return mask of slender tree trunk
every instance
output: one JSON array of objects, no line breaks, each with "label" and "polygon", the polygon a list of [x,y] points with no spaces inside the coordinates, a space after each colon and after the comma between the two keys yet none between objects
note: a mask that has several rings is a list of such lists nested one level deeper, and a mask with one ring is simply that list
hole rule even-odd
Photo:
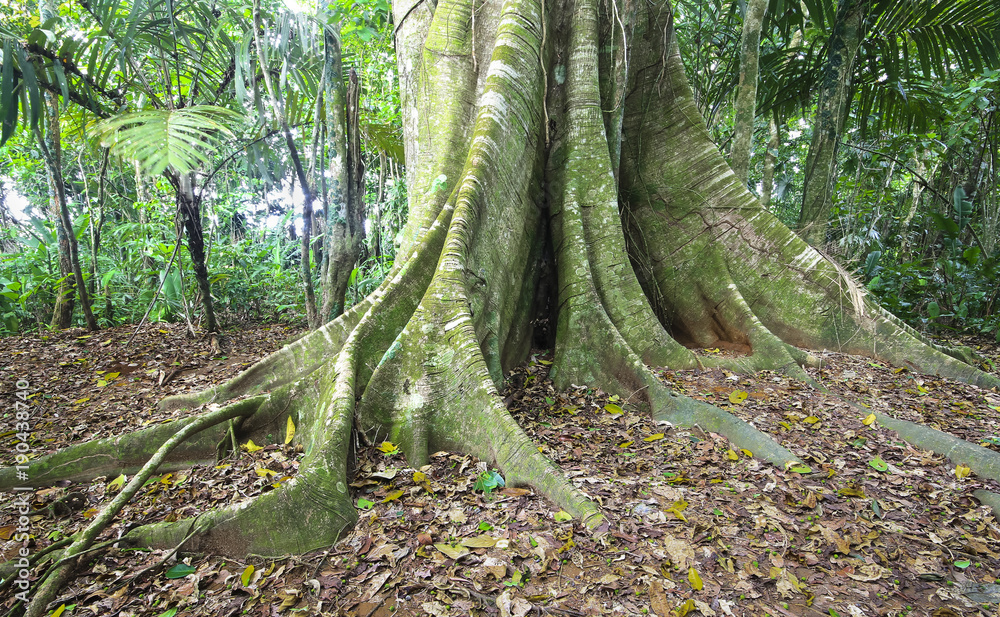
[{"label": "slender tree trunk", "polygon": [[360,253],[364,236],[364,166],[361,155],[359,121],[359,86],[357,76],[352,69],[345,87],[339,38],[328,29],[325,33],[324,64],[329,141],[331,149],[330,161],[331,189],[325,216],[325,241],[322,271],[323,300],[320,317],[324,323],[339,316],[344,310],[348,281]]},{"label": "slender tree trunk", "polygon": [[[60,276],[50,327],[57,329],[65,329],[72,325],[75,295],[72,277],[73,273],[69,245],[72,228],[68,230],[64,227],[62,215],[62,204],[59,196],[64,193],[59,190],[57,183],[61,175],[52,166],[61,164],[61,139],[59,97],[47,92],[43,94],[46,104],[48,126],[44,137],[43,148],[47,149],[49,154],[46,159],[47,182],[49,202],[48,211],[56,230],[58,263]],[[42,0],[39,4],[39,19],[43,23],[56,15],[56,8],[52,0]]]},{"label": "slender tree trunk", "polygon": [[[63,277],[51,325],[58,328],[68,327],[72,322],[73,303],[72,296],[74,291],[78,297],[88,331],[97,331],[99,327],[91,309],[90,300],[79,258],[77,241],[68,207],[62,170],[61,131],[59,117],[59,98],[47,92],[46,96],[49,122],[47,133],[44,137],[36,127],[35,133],[43,152],[48,175],[51,211],[56,216],[59,247],[59,261]],[[47,6],[42,12],[43,19],[50,15],[51,7]]]},{"label": "slender tree trunk", "polygon": [[749,0],[746,6],[742,31],[739,82],[735,107],[735,126],[733,142],[730,155],[730,163],[735,174],[746,184],[753,145],[754,121],[756,116],[756,102],[761,31],[763,20],[769,0]]},{"label": "slender tree trunk", "polygon": [[773,114],[769,121],[769,137],[767,145],[767,150],[765,154],[761,196],[760,199],[761,204],[765,209],[769,209],[774,187],[774,173],[780,141],[780,134],[778,125],[775,117]]},{"label": "slender tree trunk", "polygon": [[188,251],[192,261],[196,281],[198,285],[205,317],[205,328],[209,333],[219,332],[206,262],[204,236],[200,210],[200,201],[195,190],[195,183],[192,172],[178,175],[177,206],[186,232]]},{"label": "slender tree trunk", "polygon": [[849,85],[853,72],[854,59],[864,35],[864,23],[871,0],[840,0],[831,37],[828,43],[828,51],[818,95],[817,108],[813,123],[813,134],[806,163],[802,205],[798,227],[798,234],[811,245],[820,246],[825,242],[828,216],[832,205],[832,197],[837,177],[837,153],[849,104]]}]

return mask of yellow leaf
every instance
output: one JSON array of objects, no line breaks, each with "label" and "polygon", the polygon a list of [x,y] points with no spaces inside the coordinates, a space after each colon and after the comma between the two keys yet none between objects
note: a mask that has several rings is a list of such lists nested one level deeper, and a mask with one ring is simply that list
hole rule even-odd
[{"label": "yellow leaf", "polygon": [[661,440],[665,437],[664,433],[657,433],[652,435],[651,435],[644,438],[643,441],[647,442],[651,442]]},{"label": "yellow leaf", "polygon": [[126,480],[126,477],[123,473],[113,480],[108,484],[108,489],[110,490],[112,489],[116,491],[120,490],[123,486]]},{"label": "yellow leaf", "polygon": [[404,493],[402,490],[395,490],[386,495],[386,496],[382,501],[382,503],[386,503],[386,502],[398,500]]},{"label": "yellow leaf", "polygon": [[260,477],[265,478],[272,476],[276,476],[278,474],[270,469],[262,468],[255,468],[254,470],[256,474]]},{"label": "yellow leaf", "polygon": [[727,452],[727,456],[729,460],[733,461],[737,461],[739,457],[738,456],[734,450],[730,449]]},{"label": "yellow leaf", "polygon": [[733,404],[741,404],[745,401],[749,394],[745,391],[739,390],[735,390],[729,394],[729,401]]},{"label": "yellow leaf", "polygon": [[84,398],[78,399],[72,402],[73,405],[79,405],[84,403],[90,400],[89,396]]},{"label": "yellow leaf", "polygon": [[553,362],[551,361],[543,360],[539,360],[539,363],[548,366],[553,364]]},{"label": "yellow leaf", "polygon": [[753,452],[747,449],[741,449],[741,451],[746,457],[751,458],[753,457]]},{"label": "yellow leaf", "polygon": [[674,611],[678,617],[686,617],[690,612],[694,611],[696,607],[693,600],[688,599],[680,606]]},{"label": "yellow leaf", "polygon": [[606,405],[605,404],[604,409],[613,415],[618,415],[623,413],[623,409],[618,405],[610,403]]},{"label": "yellow leaf", "polygon": [[97,382],[97,387],[102,388],[106,386],[107,386],[108,382],[100,378]]},{"label": "yellow leaf", "polygon": [[959,464],[955,469],[955,474],[959,479],[963,479],[969,476],[972,471],[970,467],[964,464]]},{"label": "yellow leaf", "polygon": [[241,582],[244,587],[250,586],[249,585],[255,569],[252,564],[246,567],[243,572],[241,576]]},{"label": "yellow leaf", "polygon": [[705,352],[710,353],[720,353],[720,349],[718,348],[712,348],[710,349],[704,349]]},{"label": "yellow leaf", "polygon": [[66,608],[66,604],[61,604],[57,609],[53,611],[50,617],[60,617],[64,612]]},{"label": "yellow leaf", "polygon": [[691,585],[692,589],[697,591],[703,589],[703,582],[699,574],[695,568],[691,566],[688,573],[688,579]]},{"label": "yellow leaf", "polygon": [[688,522],[687,521],[686,517],[681,513],[686,509],[689,504],[684,500],[678,500],[673,503],[666,511],[671,513],[678,519],[684,522]]},{"label": "yellow leaf", "polygon": [[256,445],[252,440],[248,440],[248,441],[244,446],[248,452],[252,453],[263,449],[263,447]]},{"label": "yellow leaf", "polygon": [[97,508],[89,508],[82,513],[85,519],[86,518],[91,518],[100,512]]},{"label": "yellow leaf", "polygon": [[622,443],[617,447],[622,448],[626,448],[630,446],[635,442],[631,440]]},{"label": "yellow leaf", "polygon": [[818,417],[814,416],[808,416],[802,421],[808,424],[815,424],[819,422],[820,421]]},{"label": "yellow leaf", "polygon": [[463,546],[453,546],[446,543],[435,543],[434,547],[451,559],[457,560],[466,555],[470,554],[469,549]]},{"label": "yellow leaf", "polygon": [[398,446],[391,442],[385,441],[379,445],[377,449],[386,454],[393,454],[398,451]]},{"label": "yellow leaf", "polygon": [[779,421],[778,424],[785,428],[787,430],[791,430],[791,425],[787,422],[783,421]]},{"label": "yellow leaf", "polygon": [[561,510],[561,511],[554,513],[554,520],[557,522],[564,522],[572,520],[572,515],[566,512]]},{"label": "yellow leaf", "polygon": [[115,379],[119,376],[120,376],[120,372],[111,372],[113,373],[108,373],[104,375],[104,379],[109,382]]},{"label": "yellow leaf", "polygon": [[159,332],[164,334],[168,334],[169,333],[168,330],[163,329],[159,329]]},{"label": "yellow leaf", "polygon": [[286,424],[286,435],[284,443],[287,445],[291,442],[295,435],[295,425],[291,416],[288,416]]},{"label": "yellow leaf", "polygon": [[862,421],[863,425],[867,426],[871,426],[875,421],[877,416],[873,413],[865,417]]},{"label": "yellow leaf", "polygon": [[420,483],[426,481],[426,474],[419,471],[415,471],[412,478],[415,483]]}]

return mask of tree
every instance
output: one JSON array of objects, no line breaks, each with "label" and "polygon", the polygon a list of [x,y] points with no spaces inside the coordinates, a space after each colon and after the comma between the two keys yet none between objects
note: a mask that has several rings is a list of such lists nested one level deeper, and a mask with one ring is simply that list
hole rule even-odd
[{"label": "tree", "polygon": [[[557,388],[580,382],[610,392],[666,421],[712,430],[774,465],[795,464],[797,457],[766,435],[721,410],[670,392],[647,366],[780,370],[813,383],[802,367],[816,361],[804,348],[834,348],[994,388],[1000,381],[924,341],[868,300],[854,281],[761,208],[723,161],[696,109],[675,41],[670,6],[641,3],[611,15],[616,6],[585,0],[547,11],[539,0],[475,3],[464,0],[411,1],[394,5],[411,212],[394,269],[377,290],[335,320],[261,361],[233,380],[205,391],[164,399],[162,408],[192,410],[178,420],[114,439],[94,441],[31,462],[33,484],[142,470],[93,524],[102,525],[160,462],[173,466],[214,458],[231,440],[280,434],[290,418],[305,452],[296,478],[251,501],[202,514],[195,519],[137,527],[122,539],[126,543],[242,555],[299,553],[331,544],[356,517],[348,489],[347,469],[353,429],[398,443],[412,466],[421,466],[436,449],[459,449],[495,463],[513,484],[530,484],[598,533],[606,525],[600,508],[545,459],[507,412],[496,391],[506,369],[523,360],[532,342],[531,319],[550,306],[557,323],[552,377]],[[998,475],[997,454],[952,438],[980,475]],[[700,357],[677,341],[703,347],[722,342],[752,353],[732,359]],[[71,561],[63,561],[37,591],[30,615],[42,614],[46,591],[57,586]],[[555,285],[538,285],[545,252],[555,255]],[[62,554],[74,556],[97,534],[87,531]],[[601,79],[626,59],[628,70],[621,81]],[[15,485],[14,469],[2,469],[0,487]],[[884,415],[879,421],[902,432],[910,426]],[[915,428],[906,438],[916,441],[939,432]],[[535,294],[552,288],[551,299]]]},{"label": "tree", "polygon": [[746,183],[752,150],[752,141],[756,111],[757,85],[761,30],[768,2],[764,0],[751,0],[746,6],[741,41],[739,83],[735,105],[735,122],[733,144],[730,155],[730,162],[734,172],[742,180]]},{"label": "tree", "polygon": [[[1000,16],[992,5],[959,0],[939,0],[935,2],[900,2],[884,0],[840,0],[831,27],[831,36],[825,47],[825,60],[820,71],[812,141],[806,166],[802,203],[798,225],[799,234],[811,244],[819,247],[824,243],[837,175],[837,152],[855,97],[859,100],[858,122],[863,132],[869,130],[869,117],[877,118],[873,128],[908,128],[936,115],[923,97],[908,97],[907,92],[917,77],[951,76],[957,67],[967,74],[978,74],[985,67],[1000,67],[1000,51],[994,37],[986,33],[995,31]],[[816,10],[820,22],[824,11]]]},{"label": "tree", "polygon": [[[44,136],[39,127],[35,126],[35,134],[43,153],[48,174],[50,209],[57,233],[59,262],[63,277],[61,281],[51,322],[51,327],[64,328],[71,326],[73,311],[73,293],[75,289],[89,332],[100,329],[91,309],[90,295],[85,285],[78,253],[78,245],[68,207],[62,168],[63,163],[60,124],[60,113],[59,96],[47,92],[44,96],[47,115],[47,131]],[[49,0],[45,0],[39,4],[40,19],[43,23],[56,18],[55,5]],[[61,60],[57,58],[51,60],[55,72],[62,72]]]}]

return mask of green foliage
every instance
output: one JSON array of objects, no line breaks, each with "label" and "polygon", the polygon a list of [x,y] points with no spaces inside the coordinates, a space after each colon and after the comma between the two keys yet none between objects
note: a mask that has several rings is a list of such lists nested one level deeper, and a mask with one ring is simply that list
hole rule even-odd
[{"label": "green foliage", "polygon": [[494,489],[505,487],[505,482],[502,476],[495,470],[483,471],[478,477],[472,489],[483,492],[488,496]]},{"label": "green foliage", "polygon": [[226,123],[241,117],[236,112],[216,106],[199,105],[193,107],[171,110],[147,110],[117,116],[96,125],[94,129],[101,141],[102,146],[125,158],[139,162],[149,175],[158,175],[168,168],[176,172],[185,173],[209,162],[222,137],[234,137]]}]

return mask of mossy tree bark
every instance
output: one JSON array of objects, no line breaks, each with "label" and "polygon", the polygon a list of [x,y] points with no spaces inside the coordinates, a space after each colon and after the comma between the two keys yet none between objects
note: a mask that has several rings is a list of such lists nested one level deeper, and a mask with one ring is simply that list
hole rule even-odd
[{"label": "mossy tree bark", "polygon": [[850,101],[849,85],[853,74],[854,61],[864,35],[865,20],[871,5],[870,0],[840,0],[828,46],[827,57],[822,74],[813,126],[812,139],[807,157],[802,205],[798,226],[798,234],[813,246],[821,246],[825,243],[827,226],[837,175],[837,152]]},{"label": "mossy tree bark", "polygon": [[[329,133],[330,166],[329,171],[331,185],[329,195],[324,190],[324,243],[321,268],[322,302],[319,313],[323,323],[339,316],[344,310],[346,293],[352,271],[361,253],[364,231],[365,209],[364,205],[365,183],[365,172],[360,143],[360,87],[357,75],[352,69],[348,75],[344,74],[338,24],[324,28],[323,98],[326,111],[326,128]],[[329,14],[333,14],[333,9],[328,5],[325,10]]]},{"label": "mossy tree bark", "polygon": [[[393,271],[376,291],[344,314],[258,363],[233,380],[206,391],[164,399],[163,408],[197,410],[185,419],[114,439],[77,446],[32,463],[33,484],[136,470],[206,405],[241,405],[243,420],[231,426],[240,440],[278,434],[291,416],[305,453],[296,478],[254,500],[203,514],[196,519],[138,527],[126,536],[128,543],[239,555],[299,553],[331,544],[357,518],[346,486],[352,427],[399,444],[413,467],[424,464],[436,449],[468,451],[498,466],[510,483],[531,485],[593,529],[605,524],[599,508],[541,455],[503,406],[497,390],[505,370],[524,359],[532,341],[531,323],[539,307],[556,306],[556,346],[551,375],[558,387],[580,382],[609,391],[660,419],[717,432],[777,466],[796,461],[794,455],[766,435],[720,410],[670,392],[647,366],[725,366],[734,370],[775,369],[809,380],[802,367],[814,359],[799,347],[842,349],[993,388],[999,380],[921,341],[919,336],[870,303],[852,279],[761,208],[721,157],[696,109],[673,36],[670,6],[642,3],[620,7],[592,0],[437,1],[405,0],[394,4],[411,214]],[[196,434],[164,458],[170,466],[213,458],[226,429],[218,427]],[[722,343],[747,353],[736,359],[700,358],[678,341],[703,347]],[[557,285],[539,285],[539,265],[547,251],[555,256]],[[0,488],[14,485],[13,470],[0,468]],[[624,75],[601,79],[609,69],[628,65]],[[538,298],[538,290],[552,287],[554,299]]]},{"label": "mossy tree bark", "polygon": [[737,177],[746,182],[752,154],[754,123],[756,116],[756,100],[759,69],[760,39],[763,20],[769,0],[750,0],[746,5],[744,13],[744,21],[741,39],[741,48],[739,81],[734,109],[735,113],[735,124],[733,142],[730,154],[730,163]]}]

